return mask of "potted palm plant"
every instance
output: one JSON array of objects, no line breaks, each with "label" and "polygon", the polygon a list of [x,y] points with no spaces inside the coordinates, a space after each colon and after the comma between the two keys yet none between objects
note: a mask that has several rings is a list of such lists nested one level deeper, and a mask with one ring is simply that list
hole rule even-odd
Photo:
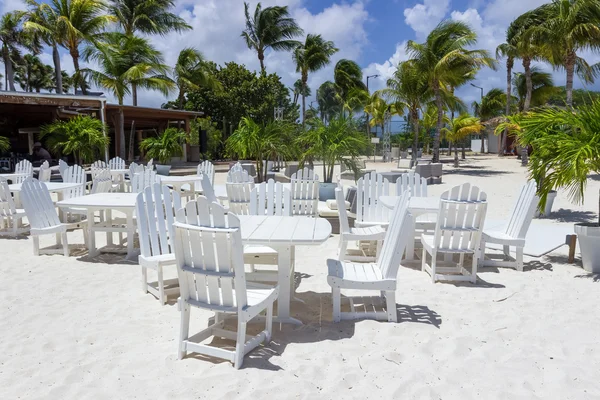
[{"label": "potted palm plant", "polygon": [[172,157],[180,157],[183,153],[182,145],[186,137],[185,133],[180,129],[173,127],[169,127],[157,136],[144,139],[140,144],[140,149],[145,152],[146,156],[150,158],[158,159],[159,163],[156,167],[157,174],[162,175],[169,175],[171,167],[170,162]]},{"label": "potted palm plant", "polygon": [[342,115],[332,119],[326,125],[321,119],[315,118],[308,121],[309,129],[298,138],[300,145],[307,149],[302,156],[302,160],[319,159],[323,161],[323,182],[320,186],[319,200],[323,201],[335,198],[335,189],[336,185],[333,181],[335,165],[339,163],[354,171],[355,175],[359,172],[357,160],[362,150],[369,145],[363,131],[358,130],[354,121],[350,118]]},{"label": "potted palm plant", "polygon": [[[556,189],[563,188],[567,189],[571,200],[578,203],[583,203],[588,174],[600,172],[600,101],[596,101],[589,105],[582,106],[575,110],[571,108],[564,109],[555,107],[539,109],[519,116],[513,121],[521,128],[518,134],[519,144],[524,147],[530,145],[534,148],[528,166],[531,176],[537,182],[540,199],[540,209],[543,208],[551,192]],[[575,223],[575,233],[578,235],[583,266],[586,271],[600,273],[600,220],[592,223]]]}]

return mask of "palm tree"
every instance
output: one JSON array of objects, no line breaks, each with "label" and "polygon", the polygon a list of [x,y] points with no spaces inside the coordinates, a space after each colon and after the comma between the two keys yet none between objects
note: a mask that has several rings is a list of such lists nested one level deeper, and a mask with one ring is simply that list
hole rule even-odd
[{"label": "palm tree", "polygon": [[[330,63],[332,55],[338,51],[333,42],[324,40],[321,35],[308,34],[304,43],[299,44],[295,49],[293,53],[293,59],[296,64],[296,71],[301,73],[302,88],[307,88],[308,76],[309,72],[314,72],[321,69]],[[303,93],[302,98],[302,111],[303,115],[302,120],[303,129],[304,131],[306,116],[305,117],[306,106],[305,101],[306,97]]]},{"label": "palm tree", "polygon": [[397,114],[395,104],[388,104],[380,92],[374,92],[370,97],[364,109],[365,112],[369,114],[371,118],[369,122],[370,126],[380,126],[383,134],[385,128],[386,111],[392,115]]},{"label": "palm tree", "polygon": [[330,81],[326,81],[317,89],[317,101],[322,122],[326,123],[336,115],[341,114],[343,107],[337,94],[336,85]]},{"label": "palm tree", "polygon": [[73,60],[75,72],[75,87],[79,86],[84,94],[88,93],[82,76],[80,70],[79,62],[80,56],[80,45],[84,42],[95,42],[104,32],[104,28],[111,22],[116,22],[116,18],[110,15],[105,14],[106,6],[103,0],[51,0],[51,6],[59,22],[57,27],[60,34],[60,44],[68,50]]},{"label": "palm tree", "polygon": [[47,89],[52,88],[54,84],[53,73],[53,67],[46,65],[44,65],[38,57],[30,54],[26,54],[21,61],[21,63],[16,66],[15,77],[15,81],[19,83],[25,92],[39,92],[43,89]]},{"label": "palm tree", "polygon": [[[531,67],[531,83],[532,91],[530,97],[530,104],[532,107],[536,107],[544,105],[554,93],[555,95],[557,89],[554,85],[552,74],[542,71],[537,67]],[[527,85],[524,73],[516,73],[513,78],[514,91],[518,101],[518,108],[520,112],[524,111],[524,103],[527,90]]]},{"label": "palm tree", "polygon": [[[98,41],[95,46],[88,46],[83,53],[86,60],[99,61],[104,71],[121,81],[121,84],[127,86],[131,85],[132,103],[137,107],[137,88],[141,87],[146,89],[157,90],[166,95],[175,87],[175,83],[166,75],[169,69],[163,62],[161,53],[152,46],[147,39],[115,32],[105,33],[103,41]],[[85,69],[86,73],[90,73],[95,82],[114,92],[121,104],[125,93],[122,89],[116,90],[114,83],[109,83],[102,76],[102,72],[93,71]],[[111,63],[109,68],[106,64]]]},{"label": "palm tree", "polygon": [[139,145],[140,149],[146,154],[146,157],[159,159],[159,164],[166,165],[170,162],[171,158],[181,156],[183,152],[182,147],[186,137],[185,132],[176,127],[169,127],[157,136],[144,139]]},{"label": "palm tree", "polygon": [[[504,107],[507,102],[505,98],[506,94],[499,88],[493,88],[487,92],[480,102],[475,101],[471,104],[474,111],[474,116],[479,117],[482,123],[493,118],[502,116]],[[481,153],[483,154],[485,151],[484,143],[485,129],[481,133]]]},{"label": "palm tree", "polygon": [[337,88],[338,94],[343,104],[347,104],[351,103],[351,98],[356,96],[357,91],[366,91],[366,85],[363,83],[362,70],[356,62],[346,59],[341,59],[336,64],[334,68],[334,82]]},{"label": "palm tree", "polygon": [[294,105],[297,104],[298,100],[301,95],[303,95],[306,97],[310,97],[311,95],[311,90],[309,86],[303,87],[303,85],[301,79],[299,79],[294,82],[294,86],[291,89],[293,93],[293,101]]},{"label": "palm tree", "polygon": [[24,25],[24,28],[33,32],[38,35],[43,42],[52,48],[52,54],[54,66],[55,82],[55,89],[57,94],[61,94],[63,90],[62,75],[60,55],[58,49],[61,39],[64,35],[63,26],[60,22],[56,10],[46,3],[39,3],[35,0],[25,0],[29,8],[27,15],[27,20]]},{"label": "palm tree", "polygon": [[432,98],[432,94],[427,79],[419,71],[413,62],[409,61],[400,63],[392,78],[388,79],[387,84],[387,88],[380,92],[389,97],[395,104],[396,111],[400,113],[406,110],[409,122],[412,128],[414,133],[412,149],[412,157],[415,161],[417,157],[418,140],[420,131],[419,124],[419,114],[423,108]]},{"label": "palm tree", "polygon": [[588,65],[577,53],[583,50],[600,50],[600,3],[596,0],[553,0],[552,2],[539,7],[536,11],[540,16],[539,22],[531,26],[530,33],[534,41],[549,49],[553,64],[566,69],[566,102],[568,106],[572,106],[573,82],[575,71],[586,82],[593,82],[596,70]]},{"label": "palm tree", "polygon": [[[512,44],[507,41],[507,42],[500,44],[496,49],[496,58],[506,57],[506,66],[507,74],[505,100],[506,98],[505,115],[509,115],[511,111],[512,89],[512,70],[514,66],[514,61],[518,56],[517,48]],[[506,142],[508,134],[507,129],[502,133],[501,145],[498,151],[498,155],[500,156],[504,155],[504,149],[506,146]],[[483,141],[482,143],[482,150],[483,148]]]},{"label": "palm tree", "polygon": [[257,4],[253,16],[250,15],[249,7],[249,3],[244,3],[244,9],[246,21],[246,28],[241,35],[245,40],[248,48],[257,52],[261,68],[261,72],[265,74],[265,67],[264,63],[265,51],[270,48],[275,51],[290,51],[297,47],[300,43],[293,39],[303,34],[303,30],[298,26],[294,19],[290,17],[287,6],[273,6],[262,9],[261,2]]},{"label": "palm tree", "polygon": [[193,48],[184,48],[179,54],[176,65],[174,67],[172,75],[178,89],[178,108],[183,109],[185,94],[190,90],[197,90],[202,87],[220,90],[221,84],[210,71],[204,58],[201,52]]},{"label": "palm tree", "polygon": [[484,50],[469,50],[477,41],[477,34],[465,23],[454,21],[442,21],[428,36],[425,43],[419,44],[412,41],[407,42],[407,50],[417,68],[427,79],[434,96],[438,114],[437,123],[433,146],[433,162],[439,162],[439,152],[440,136],[443,125],[443,91],[448,87],[457,87],[459,83],[464,81],[466,70],[476,71],[485,66],[495,68],[495,60],[490,57],[488,52]]},{"label": "palm tree", "polygon": [[7,89],[11,91],[16,91],[14,83],[14,65],[13,63],[14,55],[20,56],[19,47],[25,44],[27,40],[26,34],[23,30],[22,23],[25,13],[21,11],[5,13],[0,19],[0,42],[2,46],[2,58],[5,68],[6,78],[8,82]]},{"label": "palm tree", "polygon": [[115,17],[117,23],[125,34],[129,36],[139,32],[146,34],[154,34],[165,35],[171,31],[182,32],[182,31],[192,29],[183,19],[172,13],[167,11],[174,6],[174,0],[110,0],[108,6],[108,13]]},{"label": "palm tree", "polygon": [[[448,140],[453,143],[456,143],[470,135],[481,132],[484,128],[480,121],[480,119],[465,113],[451,120],[448,126],[443,128],[443,132]],[[454,167],[459,167],[458,152],[455,152],[454,163]]]}]

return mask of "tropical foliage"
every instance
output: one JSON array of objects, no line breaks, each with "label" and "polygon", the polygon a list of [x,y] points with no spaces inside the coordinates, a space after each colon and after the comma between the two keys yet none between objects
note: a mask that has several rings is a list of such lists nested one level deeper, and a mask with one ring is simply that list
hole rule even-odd
[{"label": "tropical foliage", "polygon": [[140,149],[145,153],[148,158],[158,159],[160,164],[164,165],[169,163],[172,157],[177,157],[183,155],[182,145],[186,138],[185,132],[175,127],[169,127],[157,136],[149,137],[143,140],[140,144]]},{"label": "tropical foliage", "polygon": [[218,150],[221,143],[222,135],[221,131],[217,127],[217,123],[212,120],[210,116],[203,118],[198,118],[190,122],[190,134],[188,138],[190,145],[200,145],[200,131],[206,131],[207,139],[207,150],[203,155],[204,158],[213,159],[217,158],[218,154]]},{"label": "tropical foliage", "polygon": [[[484,128],[479,119],[468,114],[463,114],[449,121],[448,126],[443,128],[442,132],[448,141],[455,144],[459,142],[463,139],[471,135],[480,133]],[[459,167],[458,152],[455,152],[454,165],[455,167]]]},{"label": "tropical foliage", "polygon": [[2,153],[7,152],[10,148],[10,142],[8,138],[3,136],[0,136],[0,153]]},{"label": "tropical foliage", "polygon": [[44,139],[46,145],[51,151],[68,155],[73,155],[79,164],[90,163],[99,158],[99,156],[109,144],[110,140],[106,133],[107,127],[98,119],[88,116],[83,116],[79,115],[67,120],[58,120],[50,124],[42,126],[40,132],[40,139]]},{"label": "tropical foliage", "polygon": [[222,89],[222,85],[215,77],[210,69],[201,52],[193,48],[185,48],[180,52],[174,69],[172,75],[178,89],[178,108],[183,109],[185,98],[185,94],[192,90],[197,90],[203,87],[214,90],[218,90]]}]

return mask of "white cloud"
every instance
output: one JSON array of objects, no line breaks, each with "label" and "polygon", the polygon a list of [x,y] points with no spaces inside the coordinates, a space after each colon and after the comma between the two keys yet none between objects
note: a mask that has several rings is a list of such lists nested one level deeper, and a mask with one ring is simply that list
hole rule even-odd
[{"label": "white cloud", "polygon": [[442,21],[448,11],[450,3],[450,0],[423,0],[423,4],[417,4],[411,8],[407,8],[404,10],[405,22],[416,32],[418,40],[422,40],[440,21]]},{"label": "white cloud", "polygon": [[517,17],[525,12],[536,8],[541,5],[550,2],[547,0],[493,0],[484,8],[483,15],[486,21],[500,24],[507,27],[509,23]]},{"label": "white cloud", "polygon": [[4,0],[0,1],[0,15],[3,15],[4,13],[16,10],[23,10],[24,8],[24,4],[22,0]]},{"label": "white cloud", "polygon": [[370,81],[370,86],[369,88],[371,92],[385,87],[387,79],[391,78],[396,70],[399,63],[408,59],[409,58],[406,52],[406,41],[397,44],[395,53],[381,64],[377,63],[370,63],[363,71],[363,76],[372,75],[379,75],[379,77]]}]

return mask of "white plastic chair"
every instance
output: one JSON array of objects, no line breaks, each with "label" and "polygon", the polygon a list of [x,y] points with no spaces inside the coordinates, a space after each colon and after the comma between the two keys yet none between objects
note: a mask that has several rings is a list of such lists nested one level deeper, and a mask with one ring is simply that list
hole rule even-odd
[{"label": "white plastic chair", "polygon": [[292,198],[292,213],[293,215],[318,217],[319,185],[319,177],[310,168],[304,168],[291,175],[291,181],[290,190]]},{"label": "white plastic chair", "polygon": [[[420,239],[423,246],[422,261],[422,270],[430,274],[431,278],[434,283],[439,280],[454,281],[469,281],[475,284],[477,277],[477,266],[479,261],[482,232],[487,207],[486,196],[485,192],[480,191],[478,187],[466,183],[462,185],[457,186],[442,194],[435,232],[431,234],[423,234]],[[465,255],[472,255],[472,267],[470,272],[463,267]],[[446,256],[443,262],[437,260],[438,253]],[[459,254],[459,260],[456,264],[452,258],[455,254]],[[431,264],[426,263],[428,253],[431,257]]]},{"label": "white plastic chair", "polygon": [[389,195],[389,182],[381,175],[374,172],[366,174],[357,181],[356,203],[357,203],[355,226],[362,227],[377,225],[386,226],[389,224],[389,218],[390,210],[378,201],[380,197]]},{"label": "white plastic chair", "polygon": [[94,161],[91,165],[92,168],[104,169],[108,168],[110,169],[106,162],[105,162],[101,160]]},{"label": "white plastic chair", "polygon": [[[270,342],[272,330],[273,304],[278,296],[278,287],[267,287],[246,282],[245,275],[239,219],[219,205],[209,202],[204,196],[187,203],[185,208],[178,211],[175,226],[175,252],[181,293],[178,302],[181,318],[178,359],[185,357],[188,351],[225,359],[233,362],[236,370],[242,366],[244,356],[260,344]],[[193,307],[215,312],[214,323],[193,336],[193,341],[189,339],[190,312]],[[250,338],[246,336],[247,323],[266,309],[266,322],[264,330]],[[234,351],[198,343],[211,337],[215,336],[237,341]],[[237,332],[225,330],[223,314],[237,315]]]},{"label": "white plastic chair", "polygon": [[[10,234],[15,237],[19,234],[27,231],[29,229],[19,229],[23,218],[27,215],[23,209],[17,209],[14,200],[10,191],[6,180],[0,177],[0,235]],[[9,231],[5,231],[4,227],[13,228]]]},{"label": "white plastic chair", "polygon": [[250,182],[254,183],[254,178],[249,175],[247,171],[243,170],[233,170],[233,167],[228,173],[226,181],[228,183],[243,183]]},{"label": "white plastic chair", "polygon": [[59,158],[58,166],[60,175],[62,179],[64,172],[65,171],[67,170],[69,166],[68,165],[64,160],[60,159]]},{"label": "white plastic chair", "polygon": [[[69,199],[83,196],[85,195],[86,179],[86,175],[84,170],[79,165],[75,164],[75,165],[68,167],[64,173],[63,182],[70,183],[81,184],[75,188],[64,190],[63,193],[63,199]],[[87,216],[87,209],[83,208],[70,207],[62,209],[66,216],[66,222],[70,221],[70,215],[78,215],[80,220]]]},{"label": "white plastic chair", "polygon": [[[503,228],[499,230],[483,230],[481,246],[481,266],[510,267],[515,268],[519,271],[523,271],[523,250],[526,242],[525,240],[527,232],[531,224],[539,199],[536,195],[536,185],[534,181],[530,181],[521,187],[518,198],[513,208],[510,216]],[[485,259],[485,248],[487,243],[499,244],[503,246],[503,251],[505,260],[502,261]],[[516,247],[516,258],[512,258],[510,254],[510,247]]]},{"label": "white plastic chair", "polygon": [[139,193],[143,192],[146,187],[154,185],[156,183],[160,183],[160,176],[157,175],[155,171],[146,169],[144,172],[135,174],[131,180],[131,187],[133,193]]},{"label": "white plastic chair", "polygon": [[18,162],[15,167],[15,173],[18,174],[24,174],[20,176],[17,176],[13,183],[19,184],[20,183],[24,182],[25,179],[29,177],[33,177],[33,167],[30,161],[24,159]]},{"label": "white plastic chair", "polygon": [[154,169],[153,158],[151,158],[147,163],[146,168],[152,170]]},{"label": "white plastic chair", "polygon": [[[338,253],[339,260],[344,260],[369,262],[375,260],[379,255],[381,248],[383,239],[385,238],[385,229],[378,225],[360,228],[356,227],[351,228],[349,224],[344,196],[342,188],[335,188],[336,201],[339,215],[340,227],[340,239]],[[348,255],[347,250],[348,242],[353,241],[377,241],[377,252],[375,257],[364,255]]]},{"label": "white plastic chair", "polygon": [[[61,223],[55,209],[47,187],[42,183],[32,178],[28,178],[23,182],[21,192],[21,198],[30,227],[30,233],[33,239],[34,251],[35,256],[42,254],[63,254],[68,257],[69,255],[69,248],[67,238],[67,229],[76,228],[83,228],[79,224],[69,224]],[[39,241],[39,236],[47,234],[52,234],[56,235],[56,248],[40,250]],[[87,230],[83,229],[85,242],[87,242]]]},{"label": "white plastic chair", "polygon": [[[333,321],[338,322],[342,319],[370,318],[387,320],[391,322],[397,322],[397,313],[395,295],[397,280],[397,273],[406,245],[412,234],[408,210],[409,193],[406,193],[399,198],[393,213],[389,228],[387,231],[381,252],[375,263],[357,263],[348,261],[327,259],[328,275],[327,280],[332,289],[333,305]],[[355,306],[352,298],[350,298],[350,312],[341,312],[341,289],[346,289],[379,291],[386,301],[386,311],[371,311],[366,309],[362,312]]]},{"label": "white plastic chair", "polygon": [[241,215],[248,215],[249,211],[250,199],[250,195],[255,186],[254,182],[248,182],[238,183],[226,182],[226,192],[228,197],[228,201],[229,211]]},{"label": "white plastic chair", "polygon": [[112,170],[124,169],[126,168],[126,164],[124,160],[119,157],[115,157],[111,159],[110,158],[108,165],[108,167]]},{"label": "white plastic chair", "polygon": [[406,191],[409,191],[412,197],[427,197],[427,179],[423,178],[417,173],[411,171],[407,173],[403,173],[396,181],[396,195],[399,196]]},{"label": "white plastic chair", "polygon": [[[142,270],[142,289],[144,293],[149,292],[158,298],[161,304],[165,304],[169,294],[180,292],[178,286],[165,289],[165,283],[172,286],[173,282],[165,282],[163,278],[163,267],[176,264],[172,241],[174,237],[173,225],[176,211],[181,208],[181,199],[178,193],[170,191],[167,186],[157,183],[146,187],[143,192],[139,193],[136,200],[136,208],[137,228],[139,235],[140,249],[141,253],[138,258],[138,262]],[[147,272],[148,268],[157,272],[157,287],[148,282]]]},{"label": "white plastic chair", "polygon": [[89,194],[101,193],[105,193],[112,192],[114,187],[113,186],[111,175],[109,170],[107,169],[102,172],[96,175],[92,182],[92,186]]},{"label": "white plastic chair", "polygon": [[48,162],[46,159],[41,165],[38,172],[38,180],[41,182],[49,182],[50,180],[52,171],[51,170]]},{"label": "white plastic chair", "polygon": [[215,171],[214,166],[210,161],[206,160],[204,161],[198,165],[197,170],[197,175],[199,176],[203,174],[207,175],[212,185],[213,184],[214,184]]}]

